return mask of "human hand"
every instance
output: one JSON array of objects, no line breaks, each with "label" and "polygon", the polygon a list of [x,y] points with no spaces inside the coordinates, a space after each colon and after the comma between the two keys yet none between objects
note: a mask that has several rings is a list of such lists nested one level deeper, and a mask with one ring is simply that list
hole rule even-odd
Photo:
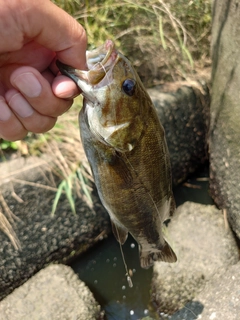
[{"label": "human hand", "polygon": [[63,75],[59,75],[55,60],[58,59],[62,62],[80,69],[86,69],[85,53],[87,44],[85,31],[72,17],[48,0],[14,0],[10,1],[0,0],[0,138],[12,141],[23,138],[30,131],[36,133],[46,132],[53,127],[58,117],[70,108],[73,99],[79,92],[73,81]]}]

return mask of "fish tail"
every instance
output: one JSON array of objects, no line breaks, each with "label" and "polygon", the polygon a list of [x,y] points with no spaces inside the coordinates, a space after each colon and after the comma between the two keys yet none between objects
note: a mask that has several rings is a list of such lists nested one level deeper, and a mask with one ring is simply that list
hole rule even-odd
[{"label": "fish tail", "polygon": [[174,252],[168,243],[164,240],[164,244],[161,244],[158,248],[154,247],[150,248],[149,247],[145,250],[140,245],[140,261],[141,267],[146,269],[152,266],[155,261],[162,261],[170,263],[176,262],[177,260],[176,254]]}]

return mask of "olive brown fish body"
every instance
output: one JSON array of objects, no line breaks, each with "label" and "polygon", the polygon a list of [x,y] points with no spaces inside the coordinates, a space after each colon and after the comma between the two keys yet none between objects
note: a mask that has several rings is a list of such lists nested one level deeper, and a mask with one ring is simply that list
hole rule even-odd
[{"label": "olive brown fish body", "polygon": [[129,231],[139,244],[141,266],[147,268],[152,265],[154,261],[160,260],[170,262],[176,262],[176,255],[164,238],[162,231],[163,222],[171,216],[176,208],[172,192],[170,161],[163,128],[161,125],[152,102],[141,81],[128,59],[116,51],[112,42],[108,41],[101,47],[86,55],[90,71],[80,71],[59,63],[60,70],[74,80],[83,92],[84,97],[84,103],[79,117],[81,138],[93,175],[99,196],[111,219],[113,232],[118,241],[122,244],[126,241]]}]

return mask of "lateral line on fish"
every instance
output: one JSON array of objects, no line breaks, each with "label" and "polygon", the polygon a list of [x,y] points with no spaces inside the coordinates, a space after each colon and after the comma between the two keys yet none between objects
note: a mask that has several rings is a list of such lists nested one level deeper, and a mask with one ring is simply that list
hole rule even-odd
[{"label": "lateral line on fish", "polygon": [[[146,192],[151,200],[156,210],[156,211],[160,217],[160,213],[158,209],[156,204],[151,195],[147,190],[147,189],[144,184],[141,180],[140,178],[140,182],[146,190]],[[138,177],[137,171],[136,171],[127,157],[126,155],[125,157],[128,163],[137,175]]]},{"label": "lateral line on fish", "polygon": [[[126,273],[125,276],[126,274],[128,284],[131,289],[133,287],[133,283],[129,273],[128,269],[124,255],[122,248],[122,244],[121,246],[120,242],[118,242],[120,247],[120,251],[122,256],[123,261]],[[118,237],[119,239],[119,233],[117,227],[116,230]]]}]

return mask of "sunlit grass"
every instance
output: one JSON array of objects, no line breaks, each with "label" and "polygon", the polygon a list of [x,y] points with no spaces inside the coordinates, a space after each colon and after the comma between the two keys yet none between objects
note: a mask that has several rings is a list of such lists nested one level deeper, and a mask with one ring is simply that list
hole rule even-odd
[{"label": "sunlit grass", "polygon": [[111,39],[115,42],[117,46],[133,63],[145,84],[148,86],[164,81],[180,80],[190,76],[189,74],[194,73],[197,66],[203,66],[209,63],[209,41],[211,25],[211,0],[182,0],[178,1],[174,0],[165,1],[161,0],[138,0],[134,1],[128,0],[116,1],[112,0],[98,1],[100,0],[84,1],[64,1],[59,0],[55,2],[75,17],[85,28],[88,36],[89,49],[99,46],[107,39]]}]

